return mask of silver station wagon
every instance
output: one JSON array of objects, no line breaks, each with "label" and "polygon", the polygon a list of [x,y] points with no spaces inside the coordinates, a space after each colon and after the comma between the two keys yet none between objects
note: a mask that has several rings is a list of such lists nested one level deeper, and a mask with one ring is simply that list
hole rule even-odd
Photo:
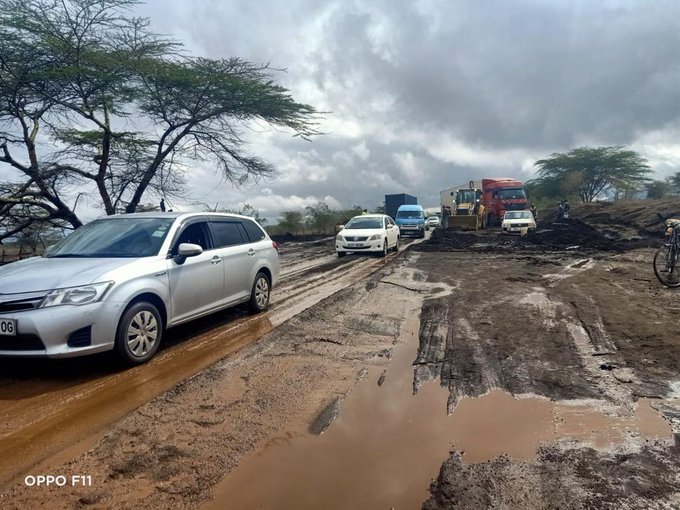
[{"label": "silver station wagon", "polygon": [[213,213],[139,213],[111,216],[93,221],[78,229],[47,251],[44,256],[31,258],[0,267],[0,356],[16,356],[69,357],[114,350],[129,364],[138,364],[149,360],[157,350],[165,329],[237,304],[247,303],[252,311],[259,312],[267,308],[272,287],[276,284],[280,269],[277,246],[260,226],[250,218],[237,215]]}]

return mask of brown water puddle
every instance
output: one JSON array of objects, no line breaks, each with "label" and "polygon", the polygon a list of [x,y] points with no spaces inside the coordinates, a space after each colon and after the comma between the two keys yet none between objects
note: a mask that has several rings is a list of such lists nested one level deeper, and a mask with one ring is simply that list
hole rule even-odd
[{"label": "brown water puddle", "polygon": [[286,508],[307,509],[419,508],[428,495],[428,487],[452,447],[461,452],[466,463],[475,463],[494,458],[503,453],[518,459],[533,459],[540,444],[569,436],[599,447],[622,443],[628,430],[646,437],[671,437],[670,425],[646,402],[640,403],[632,417],[608,416],[585,405],[567,405],[540,398],[516,398],[498,389],[478,398],[463,399],[451,416],[446,415],[448,391],[435,382],[425,385],[413,396],[413,361],[417,343],[418,320],[412,318],[403,330],[409,337],[396,351],[383,386],[377,386],[378,372],[371,372],[346,399],[337,422],[321,436],[290,437],[285,431],[248,456],[216,487],[214,500],[205,504],[204,509],[273,509]]}]

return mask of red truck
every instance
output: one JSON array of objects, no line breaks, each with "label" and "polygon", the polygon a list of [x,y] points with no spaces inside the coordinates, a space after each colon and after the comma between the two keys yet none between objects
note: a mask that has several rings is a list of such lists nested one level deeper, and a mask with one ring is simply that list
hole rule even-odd
[{"label": "red truck", "polygon": [[482,203],[485,208],[486,219],[485,224],[492,227],[499,225],[506,211],[523,210],[528,210],[530,207],[522,182],[512,178],[490,178],[482,180]]}]

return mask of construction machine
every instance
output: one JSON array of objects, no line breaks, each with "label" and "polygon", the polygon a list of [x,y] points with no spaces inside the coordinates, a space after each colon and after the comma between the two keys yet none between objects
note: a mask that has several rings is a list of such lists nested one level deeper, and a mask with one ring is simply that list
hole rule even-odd
[{"label": "construction machine", "polygon": [[477,230],[485,228],[484,220],[485,216],[485,208],[482,202],[482,190],[476,187],[474,181],[470,181],[468,187],[458,189],[450,194],[453,198],[451,206],[443,206],[443,211],[449,212],[448,219],[448,228],[460,228],[466,230]]}]

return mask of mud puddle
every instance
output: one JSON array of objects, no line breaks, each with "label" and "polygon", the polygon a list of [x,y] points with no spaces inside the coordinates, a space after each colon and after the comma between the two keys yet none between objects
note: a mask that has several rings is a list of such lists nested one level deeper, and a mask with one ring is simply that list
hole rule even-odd
[{"label": "mud puddle", "polygon": [[408,340],[398,347],[385,376],[381,377],[380,371],[370,371],[342,405],[338,420],[320,436],[304,436],[291,438],[283,431],[246,459],[216,487],[214,500],[204,505],[206,509],[294,508],[299,509],[340,508],[417,508],[427,497],[429,484],[448,454],[450,442],[446,433],[446,419],[432,419],[437,416],[445,418],[448,390],[435,383],[423,385],[417,395],[413,395],[413,381],[412,361],[416,357],[418,320],[414,317],[405,324],[400,335]]},{"label": "mud puddle", "polygon": [[516,398],[503,390],[493,390],[484,396],[463,399],[449,418],[449,432],[454,448],[462,454],[463,461],[468,464],[483,462],[505,454],[515,459],[526,460],[534,459],[538,446],[562,439],[574,439],[587,445],[602,449],[623,444],[629,436],[641,436],[647,438],[671,438],[672,434],[670,425],[651,405],[651,400],[641,398],[631,416],[608,415],[587,405],[576,402],[555,402],[545,398],[529,397]]},{"label": "mud puddle", "polygon": [[494,390],[478,398],[463,398],[451,415],[447,416],[448,389],[434,382],[421,385],[417,393],[413,392],[413,361],[416,357],[419,321],[415,317],[405,324],[399,346],[386,372],[371,371],[342,404],[333,398],[329,405],[338,411],[326,413],[337,420],[320,436],[304,435],[296,437],[285,431],[272,438],[248,457],[216,487],[214,500],[205,505],[204,509],[289,508],[305,509],[328,508],[419,508],[428,496],[428,486],[452,448],[462,452],[464,463],[475,464],[505,454],[518,459],[533,459],[540,445],[568,437],[598,448],[620,445],[630,436],[672,437],[670,426],[650,405],[649,401],[640,400],[633,413],[626,416],[607,415],[579,401],[560,403],[536,397],[515,398],[507,392]]}]

